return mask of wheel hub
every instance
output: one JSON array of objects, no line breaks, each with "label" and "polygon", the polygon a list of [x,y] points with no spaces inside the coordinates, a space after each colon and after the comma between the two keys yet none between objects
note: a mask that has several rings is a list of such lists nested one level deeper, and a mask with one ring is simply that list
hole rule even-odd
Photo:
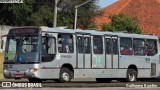
[{"label": "wheel hub", "polygon": [[65,72],[62,74],[63,81],[64,80],[65,81],[69,81],[69,74]]},{"label": "wheel hub", "polygon": [[128,74],[129,78],[130,81],[134,81],[135,79],[135,77],[133,73],[129,73],[131,74]]}]

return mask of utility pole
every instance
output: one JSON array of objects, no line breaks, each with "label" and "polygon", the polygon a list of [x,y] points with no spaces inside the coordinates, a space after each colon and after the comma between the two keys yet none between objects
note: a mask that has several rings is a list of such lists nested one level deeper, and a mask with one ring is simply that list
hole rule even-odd
[{"label": "utility pole", "polygon": [[92,0],[89,0],[79,5],[76,5],[75,8],[75,14],[74,25],[74,29],[76,29],[77,25],[77,12],[79,7],[91,1]]},{"label": "utility pole", "polygon": [[54,9],[54,16],[53,27],[56,27],[57,21],[57,6],[58,0],[55,0]]}]

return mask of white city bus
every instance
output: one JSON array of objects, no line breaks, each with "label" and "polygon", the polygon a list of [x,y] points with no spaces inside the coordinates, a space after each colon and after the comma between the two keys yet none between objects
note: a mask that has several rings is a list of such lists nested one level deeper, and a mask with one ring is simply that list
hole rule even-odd
[{"label": "white city bus", "polygon": [[17,79],[26,78],[31,82],[41,82],[44,80],[55,80],[61,82],[70,82],[74,78],[95,78],[97,82],[109,82],[112,80],[125,80],[131,82],[135,81],[142,78],[157,78],[159,75],[159,54],[158,37],[153,35],[149,35],[131,34],[123,33],[103,32],[91,30],[79,30],[63,29],[43,27],[21,27],[19,28],[14,28],[10,29],[8,35],[4,35],[3,37],[7,37],[5,49],[4,54],[4,77],[10,79],[8,78],[13,78]]}]

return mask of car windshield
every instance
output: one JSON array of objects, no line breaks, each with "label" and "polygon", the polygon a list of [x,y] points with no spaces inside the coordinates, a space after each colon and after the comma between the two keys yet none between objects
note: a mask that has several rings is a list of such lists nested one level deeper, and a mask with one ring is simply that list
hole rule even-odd
[{"label": "car windshield", "polygon": [[38,62],[39,60],[39,43],[40,39],[39,38],[41,37],[37,36],[33,36],[26,35],[22,36],[8,36],[7,39],[5,54],[5,62],[20,62],[18,63],[25,62]]}]

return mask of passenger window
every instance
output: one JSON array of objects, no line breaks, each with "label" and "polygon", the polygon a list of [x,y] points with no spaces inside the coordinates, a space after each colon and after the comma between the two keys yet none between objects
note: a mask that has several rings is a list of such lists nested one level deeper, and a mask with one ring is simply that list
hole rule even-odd
[{"label": "passenger window", "polygon": [[49,62],[53,60],[54,60],[56,53],[56,39],[53,37],[42,37],[42,50],[41,48],[42,52],[42,62]]},{"label": "passenger window", "polygon": [[93,50],[94,54],[103,54],[103,44],[102,37],[100,36],[93,36]]},{"label": "passenger window", "polygon": [[112,51],[113,49],[113,54],[118,54],[118,48],[117,39],[112,39],[112,49],[113,47]]},{"label": "passenger window", "polygon": [[90,53],[90,44],[91,46],[90,42],[90,38],[89,37],[85,37],[84,40],[85,53],[88,54]]},{"label": "passenger window", "polygon": [[83,43],[84,45],[82,36],[78,36],[77,39],[78,46],[77,50],[78,48],[78,53],[83,53]]},{"label": "passenger window", "polygon": [[59,34],[58,37],[58,49],[59,53],[73,53],[74,49],[73,51],[73,35],[69,34]]},{"label": "passenger window", "polygon": [[111,54],[111,39],[110,38],[106,38],[106,45],[105,43],[106,50],[106,54]]},{"label": "passenger window", "polygon": [[132,55],[133,54],[132,43],[132,39],[128,38],[120,38],[120,54],[123,55]]},{"label": "passenger window", "polygon": [[146,52],[148,56],[152,56],[156,54],[157,54],[158,50],[157,49],[157,41],[155,40],[146,40]]},{"label": "passenger window", "polygon": [[48,45],[48,54],[56,54],[56,47],[55,42],[56,44],[55,39],[56,38],[49,38],[47,43]]},{"label": "passenger window", "polygon": [[[111,53],[116,54],[118,54],[118,50],[117,45],[118,47],[117,40],[118,39],[113,39],[112,37],[112,41],[111,43],[111,38],[106,38],[106,45],[105,43],[106,50],[106,54],[113,54]],[[113,50],[113,51],[112,52],[112,50]]]},{"label": "passenger window", "polygon": [[133,42],[134,55],[141,56],[142,56],[146,55],[145,46],[145,40],[143,39],[134,39]]},{"label": "passenger window", "polygon": [[78,46],[77,51],[78,49],[78,53],[82,53],[85,52],[87,54],[91,53],[90,52],[90,38],[89,37],[85,37],[83,38],[82,36],[78,36],[77,38]]}]

